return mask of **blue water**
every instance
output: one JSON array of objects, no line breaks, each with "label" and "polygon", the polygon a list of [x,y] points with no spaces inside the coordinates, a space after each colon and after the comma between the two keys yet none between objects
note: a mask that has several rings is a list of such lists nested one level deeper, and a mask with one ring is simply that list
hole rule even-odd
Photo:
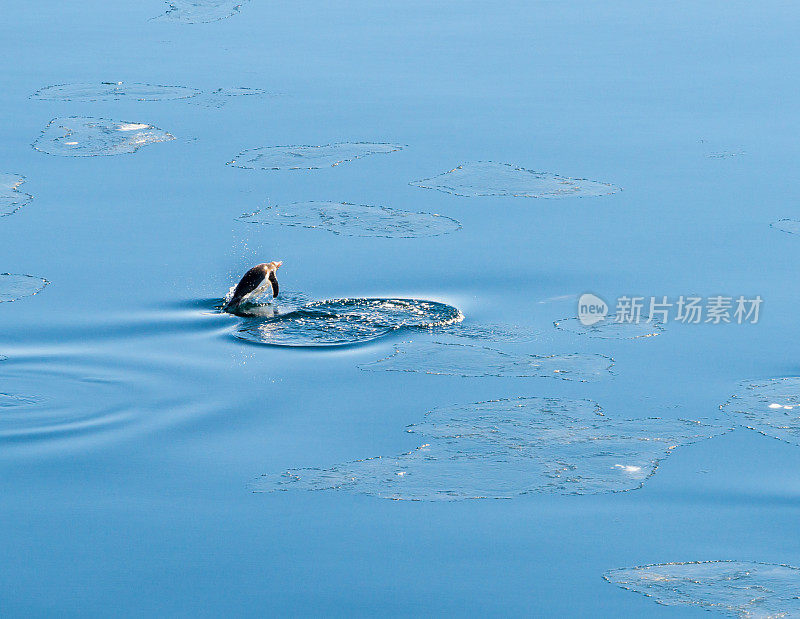
[{"label": "blue water", "polygon": [[[0,272],[32,274],[52,282],[39,294],[0,307],[0,391],[38,398],[30,417],[0,426],[0,612],[5,616],[509,615],[703,617],[699,608],[661,606],[603,581],[609,569],[674,561],[729,559],[799,565],[800,449],[743,428],[676,450],[640,490],[588,496],[526,495],[508,500],[406,503],[345,492],[251,493],[249,483],[262,474],[410,451],[419,444],[404,428],[437,407],[517,396],[589,398],[621,417],[714,417],[742,380],[795,375],[797,237],[769,228],[774,220],[797,217],[798,103],[795,70],[799,13],[791,2],[521,2],[281,3],[253,0],[230,18],[202,25],[152,19],[167,7],[159,2],[45,2],[4,5],[0,41],[3,61],[1,171],[24,175],[32,201],[0,222]],[[402,334],[337,351],[252,346],[232,336],[238,320],[212,308],[250,265],[282,259],[281,285],[314,298],[380,297],[429,299],[456,306],[472,324],[510,324],[539,335],[515,348],[520,355],[603,354],[614,358],[614,377],[594,383],[528,378],[484,378],[362,371],[358,366],[390,355]],[[758,325],[670,326],[660,336],[641,340],[563,339],[551,322],[575,315],[575,294],[763,296],[764,304]],[[267,206],[314,200],[371,204],[456,218],[464,228],[443,236],[412,238],[351,237],[297,227],[249,225],[235,218]],[[614,195],[578,199],[466,198],[408,185],[470,161],[495,161],[625,188]],[[47,155],[30,147],[51,118],[87,116],[154,125],[177,137],[130,154],[82,158]],[[27,98],[45,85],[122,80],[197,88],[263,88],[271,97],[231,97],[222,108],[179,101],[40,101]],[[403,144],[405,149],[318,170],[246,170],[224,165],[245,149],[274,145],[320,145],[346,141]]]}]

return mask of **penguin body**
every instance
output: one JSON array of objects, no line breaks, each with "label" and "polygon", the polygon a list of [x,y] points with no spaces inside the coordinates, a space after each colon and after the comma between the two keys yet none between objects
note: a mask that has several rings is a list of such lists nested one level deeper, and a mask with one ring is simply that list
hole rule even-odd
[{"label": "penguin body", "polygon": [[282,265],[282,261],[259,264],[247,271],[236,286],[232,297],[224,307],[224,310],[236,309],[243,301],[257,296],[264,292],[271,286],[273,298],[278,297],[279,289],[276,273],[277,269]]}]

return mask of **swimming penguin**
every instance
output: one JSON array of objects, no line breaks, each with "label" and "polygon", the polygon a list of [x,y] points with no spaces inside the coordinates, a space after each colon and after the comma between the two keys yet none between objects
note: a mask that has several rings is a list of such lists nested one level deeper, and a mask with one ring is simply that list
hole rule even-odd
[{"label": "swimming penguin", "polygon": [[271,285],[273,298],[278,297],[279,289],[276,273],[277,269],[282,265],[281,261],[259,264],[247,271],[241,279],[236,287],[232,297],[222,309],[226,311],[236,309],[245,299],[254,297],[262,293]]}]

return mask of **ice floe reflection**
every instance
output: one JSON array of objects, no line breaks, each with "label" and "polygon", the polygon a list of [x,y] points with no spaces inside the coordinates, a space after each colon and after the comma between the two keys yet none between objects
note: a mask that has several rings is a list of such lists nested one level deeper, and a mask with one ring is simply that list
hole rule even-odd
[{"label": "ice floe reflection", "polygon": [[261,344],[295,347],[352,345],[369,341],[401,329],[414,328],[429,328],[462,320],[463,316],[457,308],[439,302],[414,299],[368,298],[348,298],[311,302],[284,314],[272,309],[263,309],[254,317],[246,318],[234,334],[237,338]]},{"label": "ice floe reflection", "polygon": [[148,124],[117,121],[108,119],[87,117],[67,117],[53,119],[33,145],[35,149],[48,154],[67,156],[95,156],[131,153],[148,144],[173,140],[174,136],[158,128]]},{"label": "ice floe reflection", "polygon": [[656,469],[659,462],[678,446],[712,437],[729,429],[714,422],[651,418],[635,419],[614,419],[603,414],[599,406],[593,401],[543,398],[520,398],[441,408],[430,411],[421,423],[410,426],[408,432],[420,435],[423,444],[413,451],[396,456],[370,458],[342,464],[326,469],[291,469],[281,474],[264,475],[253,484],[254,492],[268,492],[290,490],[345,490],[393,499],[418,500],[449,500],[483,498],[510,498],[524,493],[591,494],[626,491],[639,488]]},{"label": "ice floe reflection", "polygon": [[35,295],[42,291],[49,282],[42,278],[30,275],[22,274],[1,273],[0,276],[0,302],[8,302],[15,301],[21,298]]},{"label": "ice floe reflection", "polygon": [[486,347],[466,344],[426,342],[422,343],[405,343],[397,347],[392,355],[374,362],[360,365],[360,369],[372,371],[393,371],[469,377],[545,377],[582,381],[592,381],[608,376],[614,359],[598,354],[568,354],[547,356],[510,354]]},{"label": "ice floe reflection", "polygon": [[600,196],[619,192],[621,188],[610,184],[583,179],[569,178],[550,173],[532,171],[509,164],[490,162],[473,162],[460,165],[449,171],[434,177],[411,182],[410,184],[418,187],[438,190],[455,195],[471,197],[486,196],[495,196],[551,198]]},{"label": "ice floe reflection", "polygon": [[32,200],[32,195],[19,191],[19,187],[25,182],[25,178],[19,175],[0,172],[0,216],[6,216],[12,214]]},{"label": "ice floe reflection", "polygon": [[351,143],[347,142],[320,146],[271,146],[252,149],[241,152],[229,165],[246,169],[262,169],[269,170],[292,169],[318,169],[337,165],[374,154],[389,153],[402,150],[402,146],[384,143]]},{"label": "ice floe reflection", "polygon": [[604,320],[589,326],[585,325],[577,318],[570,318],[559,320],[553,323],[556,328],[563,331],[594,338],[607,339],[636,339],[657,336],[664,331],[663,325],[657,321],[649,322],[644,318],[638,322],[617,322],[613,315]]},{"label": "ice floe reflection", "polygon": [[800,446],[800,377],[787,377],[755,381],[746,381],[740,384],[739,393],[731,398],[722,408],[742,425],[766,435]]},{"label": "ice floe reflection", "polygon": [[214,22],[230,17],[239,11],[248,0],[168,0],[169,7],[165,13],[157,18],[193,24]]},{"label": "ice floe reflection", "polygon": [[341,235],[367,237],[394,237],[407,238],[440,235],[459,230],[461,226],[457,221],[447,217],[429,213],[417,213],[388,207],[324,201],[308,201],[267,207],[253,213],[241,216],[240,221],[261,224],[276,224],[309,228],[320,228]]},{"label": "ice floe reflection", "polygon": [[800,616],[800,569],[794,566],[743,561],[706,561],[702,562],[669,563],[611,570],[604,575],[606,580],[625,589],[642,594],[661,604],[669,606],[695,606],[708,610],[714,610],[743,618],[771,618]]}]

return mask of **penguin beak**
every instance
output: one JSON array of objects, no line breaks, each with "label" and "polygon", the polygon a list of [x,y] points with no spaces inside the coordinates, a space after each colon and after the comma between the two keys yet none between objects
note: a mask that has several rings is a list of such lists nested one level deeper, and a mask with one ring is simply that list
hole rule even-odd
[{"label": "penguin beak", "polygon": [[275,267],[276,269],[282,266],[282,261],[279,261],[275,263]]}]

